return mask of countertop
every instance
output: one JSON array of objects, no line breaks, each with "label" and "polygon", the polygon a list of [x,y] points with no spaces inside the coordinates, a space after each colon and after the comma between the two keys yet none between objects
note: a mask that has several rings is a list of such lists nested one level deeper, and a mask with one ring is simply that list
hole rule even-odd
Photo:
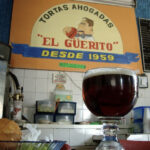
[{"label": "countertop", "polygon": [[[71,128],[69,129],[74,128],[93,128],[102,129],[103,125],[95,125],[91,124],[93,125],[87,124],[30,124],[37,127],[38,128],[47,128],[45,129],[52,128]],[[119,125],[119,128],[122,129],[129,129],[130,127],[131,126],[123,125]],[[23,123],[23,127],[27,127],[25,126],[29,123],[25,123],[24,125]]]}]

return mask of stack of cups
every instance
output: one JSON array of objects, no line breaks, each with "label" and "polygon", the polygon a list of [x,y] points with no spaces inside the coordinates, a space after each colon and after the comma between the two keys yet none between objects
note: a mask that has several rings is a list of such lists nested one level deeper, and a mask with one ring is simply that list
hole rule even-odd
[{"label": "stack of cups", "polygon": [[150,133],[150,108],[145,108],[144,111],[143,126],[143,132],[146,133]]}]

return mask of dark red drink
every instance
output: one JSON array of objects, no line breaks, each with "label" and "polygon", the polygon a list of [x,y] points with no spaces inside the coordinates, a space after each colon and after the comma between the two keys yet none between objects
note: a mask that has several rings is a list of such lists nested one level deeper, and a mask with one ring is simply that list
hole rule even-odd
[{"label": "dark red drink", "polygon": [[116,116],[123,116],[125,115],[132,109],[136,102],[137,96],[137,78],[136,74],[132,71],[127,69],[119,68],[98,68],[100,69],[95,69],[88,71],[85,75],[83,82],[83,98],[86,105],[90,111],[94,114],[98,116],[108,116],[112,117]]}]

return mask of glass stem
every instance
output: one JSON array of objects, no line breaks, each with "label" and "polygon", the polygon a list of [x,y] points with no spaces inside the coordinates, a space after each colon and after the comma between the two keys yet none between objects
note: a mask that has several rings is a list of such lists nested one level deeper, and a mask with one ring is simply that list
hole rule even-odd
[{"label": "glass stem", "polygon": [[117,136],[118,126],[116,124],[110,123],[105,123],[107,124],[103,124],[103,132],[104,136],[102,141],[100,143],[96,149],[97,150],[125,150],[120,144],[118,141]]}]

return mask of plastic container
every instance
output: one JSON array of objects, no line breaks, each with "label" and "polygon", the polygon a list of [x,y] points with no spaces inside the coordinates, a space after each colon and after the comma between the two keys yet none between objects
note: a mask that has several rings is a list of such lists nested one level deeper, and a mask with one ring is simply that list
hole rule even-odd
[{"label": "plastic container", "polygon": [[57,108],[56,112],[59,114],[76,114],[76,102],[58,102],[57,104]]},{"label": "plastic container", "polygon": [[134,133],[150,133],[150,106],[144,106],[140,107],[137,107],[133,109],[134,111],[134,115],[133,120],[134,118],[133,124],[134,122]]},{"label": "plastic container", "polygon": [[136,133],[143,133],[143,121],[139,120],[135,121],[134,120],[133,127],[133,132]]},{"label": "plastic container", "polygon": [[34,123],[45,124],[49,124],[54,122],[54,114],[35,114],[34,117]]},{"label": "plastic container", "polygon": [[144,109],[146,108],[150,108],[150,107],[146,106],[142,106],[144,107],[136,107],[133,109],[134,113],[134,119],[133,117],[134,121],[137,120],[143,120],[144,114]]},{"label": "plastic container", "polygon": [[134,121],[141,120],[143,121],[144,117],[144,112],[148,109],[150,109],[150,106],[143,106],[141,107],[136,107],[132,110],[134,111],[133,117]]},{"label": "plastic container", "polygon": [[0,141],[0,150],[59,150],[65,145],[66,141],[59,141],[53,140],[55,141]]},{"label": "plastic container", "polygon": [[54,100],[38,100],[40,101],[36,101],[36,111],[37,113],[42,112],[49,112],[47,113],[51,112],[55,112],[55,108],[56,104]]},{"label": "plastic container", "polygon": [[65,101],[72,101],[72,91],[70,90],[55,90],[54,93],[55,100],[56,102]]},{"label": "plastic container", "polygon": [[74,116],[76,115],[62,114],[56,114],[55,117],[55,122],[57,122],[59,124],[74,124]]}]

